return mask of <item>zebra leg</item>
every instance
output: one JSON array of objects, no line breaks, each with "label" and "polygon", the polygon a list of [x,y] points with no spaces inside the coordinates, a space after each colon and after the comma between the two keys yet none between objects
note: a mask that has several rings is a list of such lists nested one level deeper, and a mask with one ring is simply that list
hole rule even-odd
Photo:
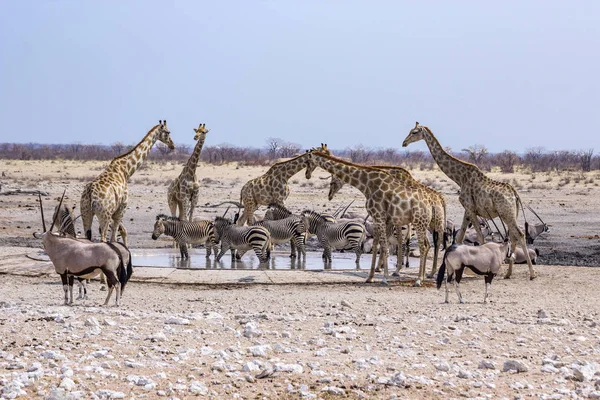
[{"label": "zebra leg", "polygon": [[226,245],[225,243],[221,243],[221,248],[218,254],[215,259],[215,261],[219,262],[223,256],[229,249],[229,245]]},{"label": "zebra leg", "polygon": [[188,249],[187,248],[187,244],[185,243],[180,243],[179,248],[180,246],[181,259],[189,259]]},{"label": "zebra leg", "polygon": [[294,258],[298,255],[295,254],[297,253],[296,250],[297,247],[296,244],[297,239],[295,237],[291,239],[290,242],[291,251],[290,258]]},{"label": "zebra leg", "polygon": [[305,262],[306,258],[306,251],[305,240],[305,236],[304,234],[300,234],[295,236],[294,240],[296,245],[296,247],[298,250],[298,259],[304,258],[303,259]]},{"label": "zebra leg", "polygon": [[356,267],[358,270],[360,267],[360,259],[362,252],[362,250],[360,242],[356,242],[354,246],[354,251],[356,255],[356,261],[355,259]]}]

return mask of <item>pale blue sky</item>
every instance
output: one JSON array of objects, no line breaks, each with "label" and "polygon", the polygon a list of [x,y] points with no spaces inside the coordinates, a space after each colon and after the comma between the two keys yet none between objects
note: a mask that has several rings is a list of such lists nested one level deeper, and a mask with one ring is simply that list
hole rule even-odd
[{"label": "pale blue sky", "polygon": [[[158,119],[167,119],[175,143],[193,143],[193,128],[204,121],[211,130],[206,145],[225,143],[262,148],[267,137],[277,137],[309,147],[326,141],[334,150],[359,145],[398,148],[416,120],[430,127],[443,145],[456,150],[479,143],[494,151],[509,149],[521,152],[530,147],[543,146],[548,149],[600,149],[599,77],[600,71],[600,1],[308,1],[37,1],[0,1],[0,110],[2,142],[87,143],[137,142]],[[410,150],[426,149],[423,143],[411,145]]]}]

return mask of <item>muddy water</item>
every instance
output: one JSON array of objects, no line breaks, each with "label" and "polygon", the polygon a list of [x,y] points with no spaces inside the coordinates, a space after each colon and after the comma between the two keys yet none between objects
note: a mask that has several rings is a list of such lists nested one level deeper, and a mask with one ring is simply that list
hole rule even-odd
[{"label": "muddy water", "polygon": [[[157,267],[195,269],[253,269],[268,268],[282,270],[304,269],[309,270],[322,270],[326,269],[339,270],[355,270],[357,267],[355,263],[355,253],[334,253],[332,263],[326,266],[321,257],[321,252],[307,252],[306,262],[302,262],[290,257],[288,251],[276,251],[272,253],[271,261],[266,265],[261,265],[254,253],[248,252],[239,260],[232,262],[230,254],[224,255],[219,263],[214,261],[214,254],[207,260],[204,248],[189,249],[189,260],[181,260],[179,249],[138,249],[132,250],[133,262],[134,267]],[[371,254],[365,254],[360,257],[359,269],[366,270],[370,269]],[[396,257],[390,257],[389,269],[391,273],[395,267]],[[411,257],[410,264],[413,268],[418,266],[419,259]]]}]

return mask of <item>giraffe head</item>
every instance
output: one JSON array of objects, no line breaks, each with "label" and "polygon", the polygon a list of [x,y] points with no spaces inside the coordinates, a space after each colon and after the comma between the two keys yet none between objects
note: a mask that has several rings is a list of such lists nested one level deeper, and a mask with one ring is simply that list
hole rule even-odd
[{"label": "giraffe head", "polygon": [[307,149],[306,162],[306,171],[305,175],[306,179],[310,179],[312,175],[312,172],[316,169],[317,165],[314,161],[312,157],[312,152],[315,151],[321,152],[327,155],[331,155],[331,153],[327,146],[327,144],[321,143],[321,146],[316,148],[312,148],[309,152]]},{"label": "giraffe head", "polygon": [[403,147],[407,147],[410,143],[416,142],[420,140],[424,139],[425,127],[416,122],[415,126],[409,133],[402,145]]},{"label": "giraffe head", "polygon": [[160,120],[156,132],[156,138],[163,143],[168,146],[171,150],[175,149],[175,146],[172,140],[170,135],[170,131],[167,126],[167,122],[165,119],[164,121]]},{"label": "giraffe head", "polygon": [[331,201],[334,197],[337,192],[344,186],[344,182],[340,179],[333,175],[331,177],[330,187],[328,195],[328,200]]},{"label": "giraffe head", "polygon": [[194,137],[194,140],[198,140],[203,133],[205,134],[209,132],[210,130],[205,127],[205,124],[199,124],[199,126],[196,130],[194,127],[194,130],[196,134]]}]

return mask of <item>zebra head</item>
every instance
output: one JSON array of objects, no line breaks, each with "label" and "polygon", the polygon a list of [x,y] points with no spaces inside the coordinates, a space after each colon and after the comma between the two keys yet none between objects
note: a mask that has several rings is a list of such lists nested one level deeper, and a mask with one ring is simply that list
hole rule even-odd
[{"label": "zebra head", "polygon": [[153,233],[152,234],[152,238],[153,240],[157,240],[165,231],[165,226],[164,221],[169,219],[170,218],[163,214],[161,214],[156,217],[156,221],[154,225]]},{"label": "zebra head", "polygon": [[233,225],[233,223],[230,219],[223,217],[219,216],[215,217],[214,225],[215,231],[215,242],[219,242],[223,233],[226,228]]}]

